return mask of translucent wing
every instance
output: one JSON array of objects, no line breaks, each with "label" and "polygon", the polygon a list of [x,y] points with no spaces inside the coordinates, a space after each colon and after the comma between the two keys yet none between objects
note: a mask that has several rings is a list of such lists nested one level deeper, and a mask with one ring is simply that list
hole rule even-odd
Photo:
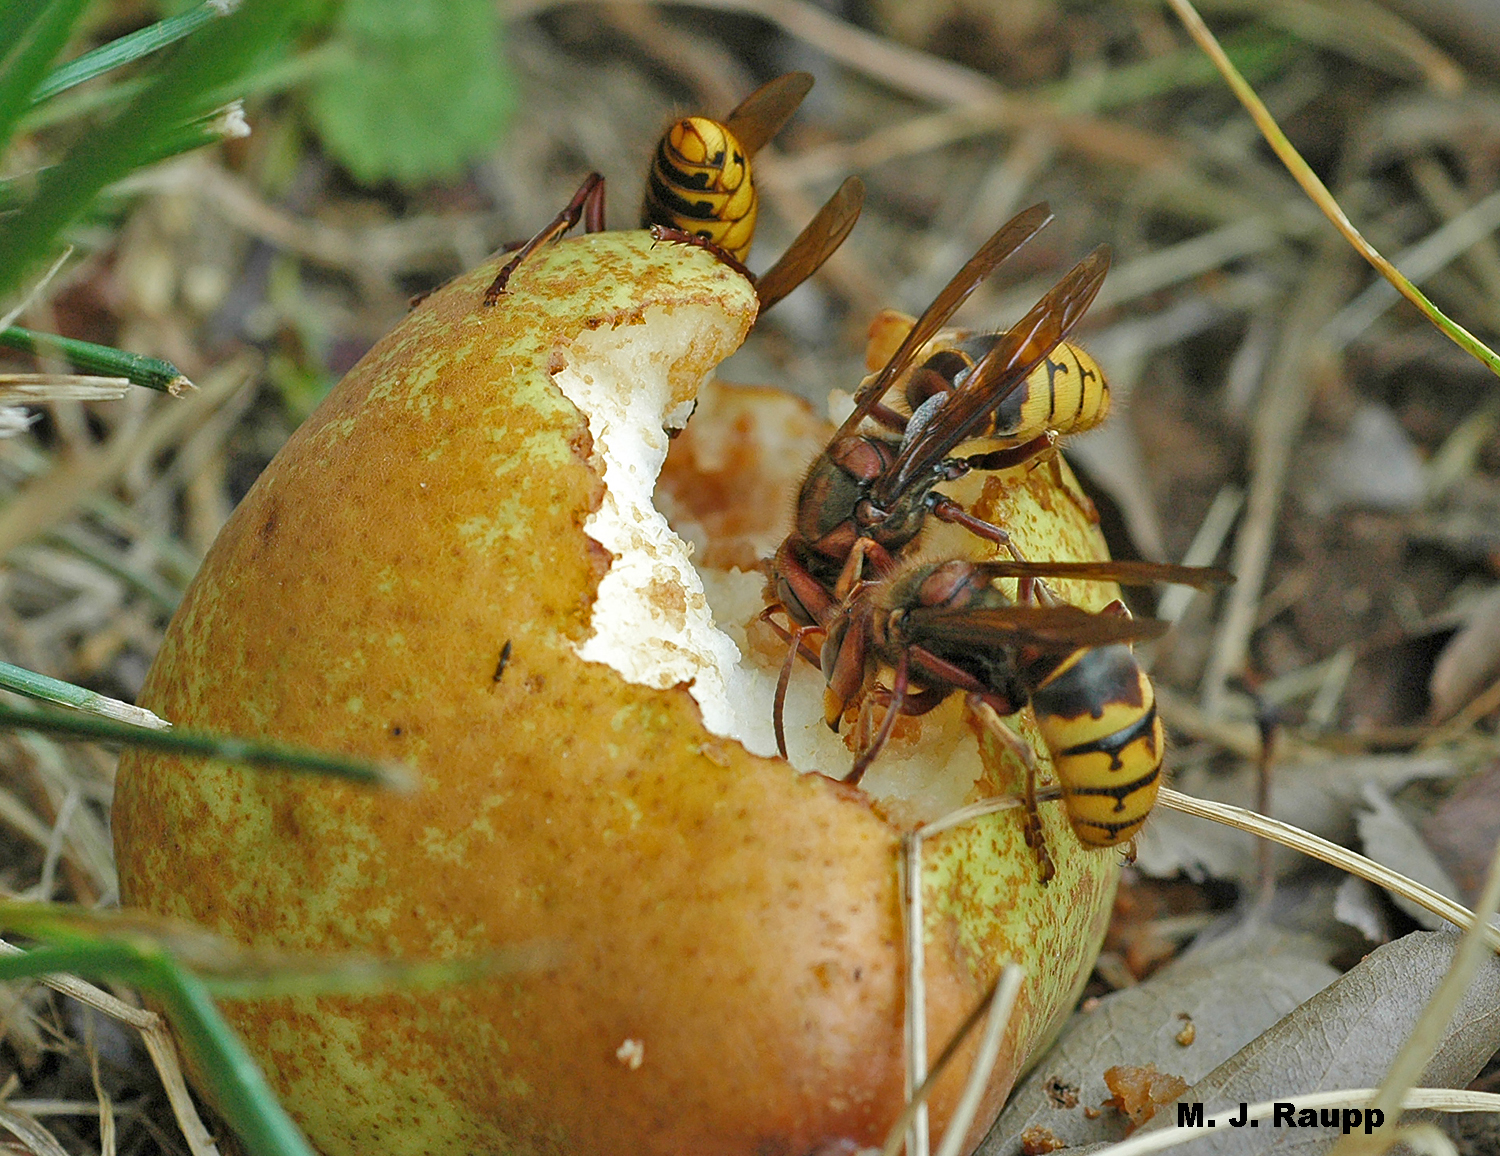
[{"label": "translucent wing", "polygon": [[1130,618],[1108,614],[1094,614],[1069,605],[1046,607],[1027,605],[1000,607],[918,607],[907,610],[901,618],[901,633],[918,645],[939,641],[970,645],[974,649],[1029,646],[1045,650],[1068,650],[1121,643],[1131,643],[1161,636],[1171,624],[1158,620]]},{"label": "translucent wing", "polygon": [[1185,585],[1203,589],[1234,583],[1235,577],[1226,570],[1213,567],[1197,567],[1141,561],[1069,562],[1026,562],[997,559],[973,564],[990,578],[1010,577],[1019,578],[1035,577],[1111,581],[1125,585],[1146,585],[1157,583]]},{"label": "translucent wing", "polygon": [[791,117],[814,84],[814,76],[805,72],[791,72],[770,80],[746,97],[722,122],[750,155],[759,151]]},{"label": "translucent wing", "polygon": [[760,303],[759,312],[763,314],[815,272],[837,250],[854,226],[861,212],[865,191],[863,182],[857,177],[849,177],[802,231],[772,267],[759,278],[756,288]]},{"label": "translucent wing", "polygon": [[943,327],[961,305],[995,268],[1050,222],[1052,216],[1047,205],[1042,203],[1023,211],[994,234],[944,288],[919,318],[880,373],[860,388],[855,397],[855,409],[840,427],[836,439],[848,436],[854,431],[911,363],[920,349]]},{"label": "translucent wing", "polygon": [[1097,294],[1109,267],[1110,249],[1102,245],[1066,274],[1015,326],[1002,333],[930,421],[903,444],[895,460],[873,489],[877,502],[889,503],[909,486],[914,478],[942,458],[1007,397],[1077,325]]}]

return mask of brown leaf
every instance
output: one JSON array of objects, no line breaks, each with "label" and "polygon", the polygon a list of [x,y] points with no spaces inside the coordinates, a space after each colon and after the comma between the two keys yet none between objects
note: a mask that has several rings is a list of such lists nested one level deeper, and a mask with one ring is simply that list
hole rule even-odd
[{"label": "brown leaf", "polygon": [[[1368,808],[1357,815],[1360,837],[1365,853],[1374,860],[1454,900],[1460,899],[1457,888],[1404,812],[1382,791],[1372,784],[1365,784],[1365,798]],[[1420,925],[1431,931],[1447,925],[1441,918],[1410,900],[1392,893],[1391,898],[1399,908]]]},{"label": "brown leaf", "polygon": [[1459,711],[1484,688],[1500,677],[1500,588],[1496,588],[1483,597],[1472,609],[1464,626],[1449,640],[1436,661],[1429,680],[1430,710],[1434,722],[1446,719]]},{"label": "brown leaf", "polygon": [[1461,898],[1471,905],[1478,894],[1495,847],[1500,840],[1500,763],[1494,763],[1457,788],[1422,825],[1422,835],[1457,887]]},{"label": "brown leaf", "polygon": [[[1143,983],[1098,1000],[1094,1010],[1074,1015],[1053,1047],[1018,1086],[994,1128],[978,1150],[978,1156],[1017,1156],[1028,1128],[1043,1127],[1071,1146],[1124,1139],[1127,1120],[1115,1111],[1094,1109],[1112,1095],[1105,1081],[1105,1070],[1119,1065],[1138,1066],[1153,1064],[1196,1082],[1296,1006],[1335,979],[1337,973],[1318,957],[1309,956],[1307,940],[1271,929],[1243,924],[1208,943],[1206,935],[1185,955]],[[1186,1048],[1177,1042],[1186,1013],[1196,1027],[1194,1043]]]},{"label": "brown leaf", "polygon": [[[1294,1100],[1297,1093],[1377,1086],[1449,967],[1458,936],[1450,932],[1416,932],[1375,950],[1355,968],[1287,1016],[1193,1086],[1181,1102],[1202,1102],[1206,1114],[1261,1100]],[[1463,1088],[1500,1046],[1500,960],[1490,955],[1483,963],[1417,1086]],[[1277,1153],[1324,1151],[1332,1133],[1311,1127],[1294,1133],[1244,1130],[1216,1136],[1214,1155],[1260,1153],[1274,1146]],[[1176,1114],[1163,1110],[1156,1127],[1173,1127]],[[1235,989],[1225,988],[1224,999],[1240,999]]]}]

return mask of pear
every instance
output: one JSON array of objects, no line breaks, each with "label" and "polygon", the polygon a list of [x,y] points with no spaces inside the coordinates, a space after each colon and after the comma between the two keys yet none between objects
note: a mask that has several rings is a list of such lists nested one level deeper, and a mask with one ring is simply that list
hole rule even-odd
[{"label": "pear", "polygon": [[[850,1151],[880,1143],[903,1106],[905,957],[899,863],[902,832],[956,803],[1017,789],[1019,766],[975,738],[958,704],[903,724],[861,790],[839,784],[851,754],[821,723],[818,672],[800,669],[790,694],[795,767],[768,749],[770,691],[781,656],[755,640],[763,576],[730,569],[704,576],[651,500],[671,428],[687,421],[698,388],[756,320],[753,286],[702,248],[653,242],[646,232],[603,232],[544,247],[521,264],[495,307],[480,304],[498,259],[434,292],[356,366],[270,464],[225,527],[170,627],[140,701],[175,724],[409,762],[421,784],[409,797],[132,750],[122,760],[113,820],[125,903],[194,921],[251,946],[415,959],[475,957],[516,943],[546,944],[545,967],[442,987],[240,1001],[225,1008],[293,1115],[325,1156],[536,1153],[744,1156]],[[934,1058],[1009,960],[1027,976],[969,1146],[975,1145],[1020,1071],[1068,1014],[1097,955],[1116,881],[1118,853],[1081,848],[1056,803],[1042,805],[1057,877],[1044,887],[1015,810],[988,815],[927,841],[924,868],[927,1039]],[[974,510],[1005,522],[1030,558],[1103,558],[1098,531],[1046,468],[975,479]],[[934,1134],[942,1134],[973,1054],[972,1041],[946,1072],[931,1101]],[[689,426],[684,441],[761,436],[740,410],[738,433]],[[1066,595],[1095,609],[1115,595],[1097,584]],[[1023,716],[1018,719],[1050,781],[1049,757]],[[750,513],[786,525],[788,504]]]}]

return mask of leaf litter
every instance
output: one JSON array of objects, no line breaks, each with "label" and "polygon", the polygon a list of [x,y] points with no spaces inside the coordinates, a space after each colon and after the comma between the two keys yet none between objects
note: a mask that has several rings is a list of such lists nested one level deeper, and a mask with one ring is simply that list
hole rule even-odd
[{"label": "leaf litter", "polygon": [[[1099,1109],[1113,1095],[1105,1082],[1105,1071],[1117,1066],[1154,1067],[1194,1084],[1338,977],[1338,971],[1323,959],[1323,945],[1310,938],[1237,922],[1217,936],[1207,935],[1147,981],[1089,1003],[1066,1024],[1058,1041],[1015,1091],[980,1152],[984,1156],[1010,1156],[1021,1151],[1020,1136],[1029,1127],[1043,1127],[1071,1146],[1124,1139],[1130,1122],[1113,1109]],[[1179,1043],[1185,1015],[1195,1028],[1190,1045]]]}]

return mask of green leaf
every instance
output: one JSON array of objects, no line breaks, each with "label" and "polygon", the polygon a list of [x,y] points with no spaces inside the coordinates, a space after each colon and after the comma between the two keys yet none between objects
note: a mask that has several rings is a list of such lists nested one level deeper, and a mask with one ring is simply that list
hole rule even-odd
[{"label": "green leaf", "polygon": [[392,180],[408,184],[456,176],[465,164],[494,145],[514,104],[511,79],[500,49],[501,22],[493,0],[348,0],[334,34],[347,59],[318,82],[309,101],[311,120],[329,153],[363,183]]},{"label": "green leaf", "polygon": [[15,327],[0,330],[0,347],[9,347],[35,353],[50,353],[63,357],[77,368],[106,376],[125,377],[138,386],[178,395],[185,389],[193,388],[191,383],[176,367],[165,361],[96,344]]},{"label": "green leaf", "polygon": [[0,662],[0,688],[38,700],[70,707],[128,724],[164,730],[170,725],[150,711],[26,669],[6,662]]},{"label": "green leaf", "polygon": [[66,42],[86,0],[28,0],[10,5],[0,3],[0,148],[8,143],[16,121],[29,103],[31,95]]},{"label": "green leaf", "polygon": [[[174,1028],[174,1033],[215,1104],[251,1156],[315,1156],[313,1150],[277,1100],[260,1069],[223,1017],[204,982],[171,957],[161,944],[129,926],[130,916],[119,913],[120,933],[111,937],[107,929],[61,928],[62,946],[46,945],[14,955],[8,945],[0,954],[0,972],[15,977],[64,972],[126,981],[152,994]],[[4,904],[0,923],[21,925],[43,934],[68,918],[68,909],[40,905]]]},{"label": "green leaf", "polygon": [[15,290],[49,252],[58,233],[85,210],[100,190],[142,165],[160,159],[163,145],[180,145],[183,125],[211,113],[228,98],[224,92],[284,38],[303,11],[302,0],[244,0],[232,16],[208,24],[178,45],[158,69],[151,83],[106,128],[79,139],[60,162],[43,171],[29,200],[17,211],[0,219],[0,296]]},{"label": "green leaf", "polygon": [[[415,789],[415,778],[406,764],[334,754],[267,740],[248,739],[189,730],[158,730],[84,713],[76,714],[18,708],[0,703],[0,730],[16,729],[57,737],[109,742],[181,756],[193,756],[259,768],[276,768],[330,776],[365,785],[405,792]],[[22,668],[10,667],[10,677],[15,684],[29,681],[15,673]],[[66,699],[72,692],[59,689],[51,700]],[[31,693],[22,685],[13,686],[19,693]],[[46,679],[58,689],[69,685]]]},{"label": "green leaf", "polygon": [[79,84],[148,55],[177,42],[211,21],[228,14],[229,8],[224,4],[203,3],[183,14],[161,21],[104,45],[53,70],[31,95],[32,104],[38,103]]}]

